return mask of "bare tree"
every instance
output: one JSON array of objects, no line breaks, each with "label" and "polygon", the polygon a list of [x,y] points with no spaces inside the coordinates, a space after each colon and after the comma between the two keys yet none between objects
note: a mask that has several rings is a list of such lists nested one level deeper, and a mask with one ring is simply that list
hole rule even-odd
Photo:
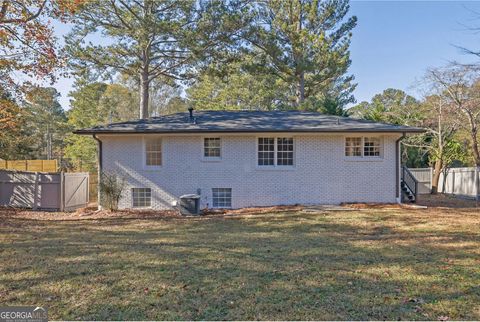
[{"label": "bare tree", "polygon": [[455,136],[458,130],[458,123],[452,122],[451,113],[448,106],[445,102],[445,97],[436,93],[435,95],[435,87],[431,87],[430,93],[418,107],[418,112],[423,118],[416,120],[420,123],[415,124],[422,127],[427,131],[423,134],[414,136],[408,138],[402,142],[403,145],[418,148],[428,153],[430,160],[433,164],[435,171],[432,180],[432,194],[438,193],[438,186],[440,174],[456,159],[462,159],[463,151],[461,144],[455,140]]},{"label": "bare tree", "polygon": [[457,124],[458,128],[466,131],[469,135],[473,158],[476,166],[480,168],[480,156],[478,130],[480,123],[480,68],[472,65],[464,65],[453,63],[446,67],[429,70],[427,76],[436,87],[440,89],[442,94],[445,98],[445,102],[451,112],[451,118]]}]

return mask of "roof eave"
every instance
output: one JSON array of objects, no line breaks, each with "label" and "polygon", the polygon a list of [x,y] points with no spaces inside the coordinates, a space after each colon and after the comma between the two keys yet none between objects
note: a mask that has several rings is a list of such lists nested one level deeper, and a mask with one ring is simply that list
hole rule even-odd
[{"label": "roof eave", "polygon": [[330,129],[326,130],[254,130],[151,130],[137,131],[139,130],[132,131],[98,130],[78,130],[71,132],[78,135],[112,134],[183,134],[191,134],[214,133],[283,133],[287,132],[294,133],[424,133],[426,130],[418,128],[410,128],[408,129],[393,129],[389,130],[385,129],[357,129],[347,130],[343,129],[335,130]]}]

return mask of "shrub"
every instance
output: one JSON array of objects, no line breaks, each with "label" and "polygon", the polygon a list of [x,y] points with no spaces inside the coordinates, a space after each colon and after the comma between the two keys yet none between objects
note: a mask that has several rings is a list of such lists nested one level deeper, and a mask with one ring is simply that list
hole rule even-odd
[{"label": "shrub", "polygon": [[125,180],[123,177],[119,177],[113,173],[102,172],[99,184],[100,192],[100,205],[105,208],[114,211],[118,210],[118,204],[122,194],[125,187]]}]

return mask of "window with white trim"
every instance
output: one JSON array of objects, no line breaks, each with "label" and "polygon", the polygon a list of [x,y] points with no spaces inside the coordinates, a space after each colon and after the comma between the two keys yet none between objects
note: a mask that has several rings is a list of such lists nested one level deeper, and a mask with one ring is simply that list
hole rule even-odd
[{"label": "window with white trim", "polygon": [[381,144],[380,139],[379,137],[365,137],[364,140],[364,156],[367,157],[379,157],[380,155]]},{"label": "window with white trim", "polygon": [[133,205],[132,203],[133,208],[144,208],[151,207],[151,188],[132,188],[132,199]]},{"label": "window with white trim", "polygon": [[161,166],[162,164],[162,140],[159,138],[145,138],[145,158],[146,166]]},{"label": "window with white trim", "polygon": [[204,138],[204,157],[207,158],[220,158],[221,156],[221,139],[219,138]]},{"label": "window with white trim", "polygon": [[293,138],[278,137],[280,138],[258,138],[258,166],[294,166],[294,142]]},{"label": "window with white trim", "polygon": [[362,155],[362,138],[360,137],[348,137],[350,138],[346,138],[345,145],[345,156],[356,156],[361,157]]},{"label": "window with white trim", "polygon": [[348,157],[377,157],[377,158],[381,156],[381,137],[346,137],[345,140],[345,156]]},{"label": "window with white trim", "polygon": [[274,165],[275,161],[275,138],[259,138],[258,141],[258,165],[261,166],[265,166]]},{"label": "window with white trim", "polygon": [[212,188],[212,207],[215,208],[231,208],[232,204],[232,189],[230,188]]}]

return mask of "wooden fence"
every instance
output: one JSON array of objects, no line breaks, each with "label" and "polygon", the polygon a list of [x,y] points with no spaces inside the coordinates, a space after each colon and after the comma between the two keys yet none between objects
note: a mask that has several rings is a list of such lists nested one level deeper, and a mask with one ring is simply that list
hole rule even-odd
[{"label": "wooden fence", "polygon": [[[480,174],[477,168],[473,167],[467,168],[448,168],[445,172],[440,174],[438,191],[443,193],[457,195],[467,197],[476,198],[480,198]],[[420,193],[429,193],[431,186],[431,182],[433,174],[433,169],[429,168],[411,168],[410,170],[415,177],[424,188],[420,189]]]},{"label": "wooden fence", "polygon": [[18,171],[0,170],[0,206],[6,206],[22,208],[27,208],[57,211],[71,211],[82,207],[86,207],[89,201],[89,173],[49,173]]},{"label": "wooden fence", "polygon": [[13,170],[23,171],[42,172],[58,172],[58,165],[57,160],[0,160],[0,169]]}]

